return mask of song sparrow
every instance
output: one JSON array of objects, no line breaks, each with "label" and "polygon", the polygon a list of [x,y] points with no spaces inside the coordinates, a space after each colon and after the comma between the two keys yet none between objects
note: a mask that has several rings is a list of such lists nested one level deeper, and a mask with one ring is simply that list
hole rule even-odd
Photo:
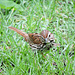
[{"label": "song sparrow", "polygon": [[44,30],[40,32],[42,33],[30,33],[28,34],[18,29],[13,27],[8,27],[11,29],[15,31],[19,34],[24,37],[25,41],[28,42],[33,51],[37,50],[41,50],[41,51],[45,50],[49,50],[52,46],[56,46],[59,45],[55,43],[54,35],[50,32],[48,30]]}]

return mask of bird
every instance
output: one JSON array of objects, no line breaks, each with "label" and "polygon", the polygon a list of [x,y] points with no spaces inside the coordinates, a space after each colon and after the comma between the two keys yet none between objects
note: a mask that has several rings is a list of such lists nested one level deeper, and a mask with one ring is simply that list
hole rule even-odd
[{"label": "bird", "polygon": [[38,50],[36,51],[41,51],[50,50],[51,47],[52,49],[53,45],[55,47],[59,45],[60,44],[55,43],[55,39],[53,34],[51,32],[47,30],[43,30],[39,33],[28,33],[27,35],[27,33],[20,30],[14,27],[11,26],[9,27],[8,28],[16,32],[22,36],[23,36],[26,42],[28,42],[32,50],[34,51]]}]

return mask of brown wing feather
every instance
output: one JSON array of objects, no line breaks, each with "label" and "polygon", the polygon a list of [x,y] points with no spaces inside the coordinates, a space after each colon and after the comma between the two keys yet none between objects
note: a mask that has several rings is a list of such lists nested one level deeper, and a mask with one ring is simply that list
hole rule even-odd
[{"label": "brown wing feather", "polygon": [[30,33],[28,34],[30,38],[33,42],[35,44],[40,44],[41,42],[40,37],[42,36],[38,33]]}]

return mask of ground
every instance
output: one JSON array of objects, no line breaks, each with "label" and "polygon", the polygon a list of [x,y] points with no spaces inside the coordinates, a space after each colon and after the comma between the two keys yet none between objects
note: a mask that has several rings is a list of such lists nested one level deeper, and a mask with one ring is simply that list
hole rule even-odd
[{"label": "ground", "polygon": [[[18,9],[17,10],[18,6],[6,9],[0,8],[0,74],[3,75],[75,75],[75,39],[75,6],[74,4],[75,2],[72,0],[36,0],[16,0],[16,2],[14,2],[22,7],[22,10]],[[27,33],[40,33],[43,29],[47,29],[48,30],[52,33],[54,34],[55,40],[56,43],[60,43],[60,47],[52,48],[47,52],[44,53],[44,54],[46,58],[45,58],[40,54],[42,53],[36,53],[36,56],[34,53],[30,48],[29,44],[28,43],[24,41],[24,38],[15,32],[11,30],[7,27],[12,26],[17,28]]]}]

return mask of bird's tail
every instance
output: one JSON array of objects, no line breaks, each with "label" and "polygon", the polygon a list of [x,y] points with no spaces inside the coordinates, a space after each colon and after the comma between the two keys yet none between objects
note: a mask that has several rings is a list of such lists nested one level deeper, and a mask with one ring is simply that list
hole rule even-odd
[{"label": "bird's tail", "polygon": [[26,40],[27,42],[28,34],[14,27],[7,27],[10,29],[16,32],[25,38],[25,42]]}]

